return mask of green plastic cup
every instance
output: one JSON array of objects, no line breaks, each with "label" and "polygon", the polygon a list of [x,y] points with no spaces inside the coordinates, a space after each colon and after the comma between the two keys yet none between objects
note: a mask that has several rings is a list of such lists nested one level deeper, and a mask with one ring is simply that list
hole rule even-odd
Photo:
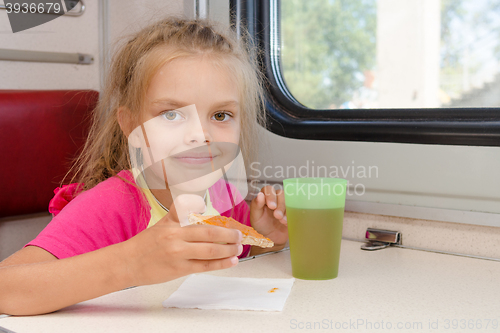
[{"label": "green plastic cup", "polygon": [[308,280],[324,280],[336,278],[338,274],[341,241],[347,180],[338,178],[294,178],[284,180],[284,187],[292,270],[292,275],[297,278]]}]

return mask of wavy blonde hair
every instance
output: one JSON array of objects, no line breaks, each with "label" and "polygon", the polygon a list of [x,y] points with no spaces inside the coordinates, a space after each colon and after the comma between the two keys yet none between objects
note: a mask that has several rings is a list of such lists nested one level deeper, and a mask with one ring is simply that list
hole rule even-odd
[{"label": "wavy blonde hair", "polygon": [[83,190],[87,190],[123,170],[131,169],[127,138],[122,131],[118,122],[118,109],[125,106],[133,123],[139,124],[147,90],[156,72],[167,62],[180,57],[201,55],[209,57],[214,60],[214,64],[226,68],[229,74],[233,72],[240,92],[241,118],[240,147],[247,166],[256,156],[256,149],[252,142],[257,136],[257,123],[265,127],[265,119],[262,78],[257,66],[252,59],[249,44],[242,41],[249,39],[240,38],[229,28],[225,29],[211,22],[204,20],[189,20],[171,17],[152,24],[138,32],[122,45],[114,55],[104,89],[94,113],[94,120],[88,138],[81,154],[75,162],[72,169],[73,175],[72,182],[84,183]]}]

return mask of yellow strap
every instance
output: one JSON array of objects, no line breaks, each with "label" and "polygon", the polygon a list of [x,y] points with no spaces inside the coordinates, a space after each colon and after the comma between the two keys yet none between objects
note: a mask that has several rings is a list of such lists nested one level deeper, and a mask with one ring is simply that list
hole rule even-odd
[{"label": "yellow strap", "polygon": [[[163,217],[169,213],[160,206],[153,196],[153,195],[149,189],[143,189],[142,190],[146,197],[151,208],[151,217],[147,227],[148,228],[152,226],[158,222]],[[221,215],[213,206],[211,202],[209,191],[207,189],[206,194],[206,211],[201,215]]]},{"label": "yellow strap", "polygon": [[[134,178],[145,195],[151,208],[150,213],[151,213],[151,217],[147,227],[148,228],[156,224],[163,217],[169,213],[160,206],[149,189],[148,190],[147,185],[143,178],[141,171],[135,168],[132,168],[132,172],[134,176]],[[220,213],[213,207],[208,189],[206,192],[206,211],[201,215],[220,215]]]}]

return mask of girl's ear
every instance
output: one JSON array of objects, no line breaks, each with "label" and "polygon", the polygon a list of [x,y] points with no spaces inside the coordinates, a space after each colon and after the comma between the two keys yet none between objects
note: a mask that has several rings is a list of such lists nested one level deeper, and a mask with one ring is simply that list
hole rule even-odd
[{"label": "girl's ear", "polygon": [[132,130],[130,124],[131,126],[131,115],[130,111],[127,107],[121,106],[117,109],[117,120],[121,129],[124,134],[127,138]]},{"label": "girl's ear", "polygon": [[134,131],[132,118],[130,110],[126,107],[122,106],[117,109],[117,118],[119,125],[121,129],[124,134],[128,139],[129,144],[136,148],[141,148],[140,139],[141,138],[137,135],[137,131]]}]

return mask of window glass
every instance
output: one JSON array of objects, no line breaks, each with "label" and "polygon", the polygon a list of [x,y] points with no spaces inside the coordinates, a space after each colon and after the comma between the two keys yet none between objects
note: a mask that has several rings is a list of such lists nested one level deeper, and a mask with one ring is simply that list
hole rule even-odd
[{"label": "window glass", "polygon": [[281,0],[280,5],[280,39],[281,69],[286,85],[291,93],[301,104],[314,109],[468,107],[495,107],[500,105],[500,0]]}]

